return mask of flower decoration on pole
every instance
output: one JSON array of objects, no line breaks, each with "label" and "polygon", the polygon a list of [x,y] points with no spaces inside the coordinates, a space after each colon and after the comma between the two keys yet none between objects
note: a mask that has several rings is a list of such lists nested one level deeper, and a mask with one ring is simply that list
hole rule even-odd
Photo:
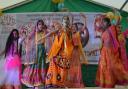
[{"label": "flower decoration on pole", "polygon": [[64,0],[52,0],[53,5],[54,7],[53,6],[54,10],[55,11],[61,11],[64,7]]},{"label": "flower decoration on pole", "polygon": [[53,3],[56,4],[60,2],[60,0],[52,0]]},{"label": "flower decoration on pole", "polygon": [[121,23],[120,22],[122,19],[122,17],[119,11],[115,10],[114,13],[114,17],[115,23],[113,24],[117,25]]},{"label": "flower decoration on pole", "polygon": [[106,17],[107,17],[111,20],[111,24],[115,25],[120,24],[120,22],[122,18],[122,16],[121,16],[119,11],[115,10],[112,12],[108,12],[106,13]]},{"label": "flower decoration on pole", "polygon": [[61,11],[64,7],[64,0],[59,0],[58,6],[58,10]]}]

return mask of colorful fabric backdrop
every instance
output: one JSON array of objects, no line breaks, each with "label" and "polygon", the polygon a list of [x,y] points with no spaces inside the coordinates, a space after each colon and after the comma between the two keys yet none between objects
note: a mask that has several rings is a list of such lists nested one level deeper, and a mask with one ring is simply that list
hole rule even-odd
[{"label": "colorful fabric backdrop", "polygon": [[[55,20],[57,20],[61,22],[62,18],[62,16],[67,15],[69,15],[70,18],[72,16],[68,13],[48,13],[44,12],[46,13],[22,13],[14,14],[16,13],[10,14],[4,14],[4,15],[0,17],[0,41],[1,43],[0,50],[4,50],[3,49],[5,45],[6,39],[8,35],[13,28],[17,28],[19,30],[24,29],[22,28],[26,29],[26,32],[28,36],[34,28],[37,20],[42,19],[43,19],[45,23],[48,27],[52,25],[52,21]],[[90,63],[96,63],[98,62],[99,54],[100,56],[99,47],[101,43],[101,42],[99,38],[96,38],[96,34],[95,34],[97,31],[94,26],[96,16],[100,13],[83,13],[86,15],[87,19],[86,18],[87,25],[85,29],[83,30],[85,30],[85,34],[87,35],[83,36],[82,35],[84,34],[81,34],[81,37],[84,50],[87,57]],[[73,13],[72,14],[74,18],[73,24],[74,23],[76,23],[78,25],[79,31],[81,31],[81,27],[82,27],[84,23],[84,19],[80,15],[80,13],[76,12],[75,14],[75,12]],[[30,44],[33,42],[28,43]],[[25,51],[24,49],[23,51]]]}]

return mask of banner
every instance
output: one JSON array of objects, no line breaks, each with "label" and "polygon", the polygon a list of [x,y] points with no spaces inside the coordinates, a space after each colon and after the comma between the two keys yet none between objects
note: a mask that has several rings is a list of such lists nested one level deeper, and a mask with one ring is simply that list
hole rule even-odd
[{"label": "banner", "polygon": [[[70,17],[70,21],[76,24],[77,24],[78,28],[79,32],[80,30],[82,44],[86,55],[90,64],[91,63],[97,64],[99,59],[100,52],[99,48],[101,43],[101,40],[99,36],[101,35],[101,33],[99,29],[97,28],[99,25],[98,21],[100,21],[100,17],[99,17],[101,13],[82,13],[86,16],[86,20],[83,18],[79,12],[67,13],[62,12],[58,13],[46,12],[41,12],[39,13],[7,13],[0,17],[0,52],[5,49],[5,45],[8,35],[12,29],[16,28],[17,29],[20,31],[22,29],[26,29],[27,31],[27,36],[33,30],[36,24],[36,23],[39,19],[43,19],[46,25],[51,29],[52,23],[54,20],[59,21],[62,23],[62,17],[65,16],[65,15]],[[82,28],[86,22],[86,25],[84,30],[82,30]]]}]

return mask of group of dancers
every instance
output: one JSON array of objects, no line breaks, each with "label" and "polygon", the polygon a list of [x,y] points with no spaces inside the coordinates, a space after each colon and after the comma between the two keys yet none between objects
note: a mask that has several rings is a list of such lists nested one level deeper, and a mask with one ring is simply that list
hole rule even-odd
[{"label": "group of dancers", "polygon": [[[4,71],[5,77],[1,83],[1,87],[3,87],[3,89],[20,89],[21,87],[21,83],[22,83],[29,87],[33,87],[38,89],[41,86],[45,88],[49,88],[52,87],[56,88],[63,87],[84,87],[83,80],[82,82],[81,64],[80,59],[83,63],[87,64],[87,60],[83,50],[80,38],[80,34],[79,34],[77,25],[76,25],[72,23],[72,25],[70,24],[71,22],[69,17],[65,15],[62,19],[62,23],[61,23],[57,21],[53,21],[53,30],[49,30],[49,29],[45,24],[43,20],[38,20],[36,25],[32,32],[27,36],[26,37],[26,33],[23,28],[19,33],[17,29],[13,29],[10,34],[7,40],[5,50],[0,53],[0,55],[6,54],[5,55],[5,68],[4,66],[5,73]],[[49,40],[53,39],[52,44],[49,50],[45,48],[45,42],[49,41]],[[22,70],[21,60],[26,57],[26,61],[24,62],[25,66],[24,70],[23,68]],[[25,52],[22,52],[22,50],[24,46],[26,49],[26,54],[24,58],[22,55]],[[46,62],[50,63],[49,64],[48,70],[47,67]],[[85,19],[87,18],[83,15],[80,15]],[[33,42],[32,45],[28,45],[32,42]],[[26,43],[25,47],[23,43]],[[29,47],[30,48],[32,49],[30,51]],[[82,29],[84,29],[84,25]],[[47,38],[51,37],[51,39]]]},{"label": "group of dancers", "polygon": [[[77,25],[72,22],[68,16],[63,16],[62,21],[62,23],[55,21],[53,23],[53,30],[50,30],[50,27],[49,27],[45,24],[43,20],[38,20],[36,25],[32,32],[27,36],[26,35],[25,31],[21,29],[21,33],[17,29],[13,29],[10,34],[8,38],[6,43],[5,50],[0,53],[0,55],[1,55],[5,54],[5,58],[4,73],[5,76],[2,81],[0,79],[0,82],[1,88],[6,89],[21,89],[21,83],[25,84],[26,86],[36,88],[34,89],[39,89],[40,86],[47,89],[48,88],[62,88],[66,87],[73,88],[84,88],[85,86],[82,79],[81,62],[85,64],[88,64],[88,62],[82,46],[80,35]],[[120,24],[113,25],[110,20],[106,15],[102,20],[102,26],[101,24],[102,32],[101,38],[102,42],[101,53],[100,55],[98,67],[96,77],[96,85],[102,87],[108,88],[112,88],[119,84],[120,85],[127,85],[128,83],[128,63],[126,51],[126,47],[125,49],[126,44],[127,32],[122,33]],[[80,29],[85,29],[86,27],[86,16],[82,14],[81,15],[85,23],[84,22],[84,26]],[[21,61],[24,57],[26,61],[24,70],[22,68]],[[26,54],[25,57],[22,56],[24,47],[25,47]],[[47,48],[45,44],[46,42],[51,44]],[[23,42],[27,44],[23,46]],[[49,63],[48,68],[46,63]],[[32,45],[28,45],[31,43],[32,41]]]}]

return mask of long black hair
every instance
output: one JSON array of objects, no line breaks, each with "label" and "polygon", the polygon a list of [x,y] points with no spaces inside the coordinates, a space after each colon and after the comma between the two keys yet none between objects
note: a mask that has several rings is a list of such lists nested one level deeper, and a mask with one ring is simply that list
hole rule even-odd
[{"label": "long black hair", "polygon": [[37,21],[37,24],[36,25],[38,30],[38,24],[41,23],[42,25],[42,27],[43,25],[46,30],[47,28],[47,27],[42,19],[41,19]]},{"label": "long black hair", "polygon": [[107,23],[107,27],[111,26],[111,22],[109,18],[105,17],[104,19],[103,17],[103,21]]},{"label": "long black hair", "polygon": [[14,36],[13,32],[15,31],[17,34],[17,53],[18,51],[18,43],[19,33],[17,29],[13,29],[8,37],[5,48],[5,58],[10,50],[12,44],[13,46]]}]

